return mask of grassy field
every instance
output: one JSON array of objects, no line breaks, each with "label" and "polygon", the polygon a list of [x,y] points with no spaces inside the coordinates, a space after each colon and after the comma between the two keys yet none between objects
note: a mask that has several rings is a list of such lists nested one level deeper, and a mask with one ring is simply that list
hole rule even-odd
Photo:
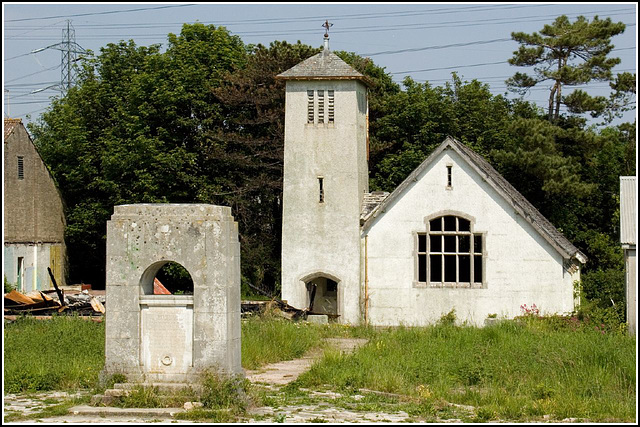
[{"label": "grassy field", "polygon": [[[524,319],[503,322],[491,327],[479,328],[442,323],[431,327],[379,329],[289,322],[273,315],[242,321],[242,364],[245,369],[253,369],[267,363],[300,357],[313,347],[324,351],[324,355],[311,369],[286,388],[284,398],[304,396],[299,388],[330,389],[343,393],[346,402],[361,389],[370,389],[407,397],[412,403],[374,398],[369,405],[392,404],[424,417],[439,416],[454,404],[476,407],[474,421],[506,420],[517,421],[576,418],[602,422],[632,422],[636,416],[636,340],[619,331],[580,326],[567,319]],[[104,358],[104,324],[64,316],[45,321],[23,318],[11,323],[5,322],[4,343],[4,392],[10,393],[52,390],[96,389]],[[369,337],[369,343],[352,354],[346,355],[323,347],[322,338],[338,336]],[[210,385],[207,409],[226,408],[230,388],[228,384]],[[273,396],[262,395],[264,401],[273,400]]]},{"label": "grassy field", "polygon": [[346,356],[339,353],[326,353],[324,358],[298,379],[298,386],[312,388],[330,384],[338,390],[370,389],[416,397],[436,406],[442,401],[481,408],[486,420],[529,420],[546,415],[552,419],[585,418],[591,421],[633,421],[636,415],[636,373],[635,340],[621,333],[608,333],[588,328],[575,331],[569,328],[559,328],[537,321],[507,321],[491,327],[483,328],[442,325],[424,328],[401,328],[382,331],[356,354]]}]

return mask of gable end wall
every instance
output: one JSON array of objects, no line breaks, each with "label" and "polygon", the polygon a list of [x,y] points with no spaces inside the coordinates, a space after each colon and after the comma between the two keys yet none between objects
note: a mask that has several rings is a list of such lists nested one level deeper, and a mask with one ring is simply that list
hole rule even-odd
[{"label": "gable end wall", "polygon": [[[573,282],[579,279],[579,270],[571,275],[564,267],[564,259],[527,221],[516,213],[512,206],[475,172],[471,166],[450,148],[443,151],[401,195],[367,228],[367,267],[369,306],[369,322],[374,325],[426,325],[434,322],[455,307],[457,319],[481,326],[488,314],[496,313],[500,317],[512,317],[522,314],[520,306],[535,304],[543,313],[569,313],[574,309]],[[484,234],[484,281],[482,289],[461,289],[428,287],[416,282],[416,233],[426,231],[425,219],[435,214],[459,212],[475,219],[474,230]],[[447,189],[447,165],[452,165],[453,189]]]}]

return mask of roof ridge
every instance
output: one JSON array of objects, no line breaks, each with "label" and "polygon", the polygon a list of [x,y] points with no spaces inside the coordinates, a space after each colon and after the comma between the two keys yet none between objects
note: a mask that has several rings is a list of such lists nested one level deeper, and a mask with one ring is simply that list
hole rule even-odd
[{"label": "roof ridge", "polygon": [[554,246],[562,253],[563,251],[571,257],[574,257],[584,264],[588,258],[579,250],[545,217],[510,183],[483,157],[461,142],[448,135],[443,142],[387,197],[367,214],[366,220],[361,224],[363,228],[367,227],[377,215],[380,210],[384,213],[384,208],[399,196],[412,181],[416,180],[418,175],[446,148],[450,146],[474,165],[485,175],[486,180],[514,206],[518,212]]},{"label": "roof ridge", "polygon": [[324,49],[318,53],[308,58],[276,76],[277,79],[293,79],[308,80],[321,79],[325,80],[334,79],[354,79],[361,80],[371,87],[372,85],[371,80],[348,64],[332,51]]}]

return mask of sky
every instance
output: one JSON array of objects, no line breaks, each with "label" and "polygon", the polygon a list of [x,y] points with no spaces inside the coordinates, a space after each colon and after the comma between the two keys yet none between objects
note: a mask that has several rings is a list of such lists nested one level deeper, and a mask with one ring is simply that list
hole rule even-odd
[{"label": "sky", "polygon": [[[60,96],[63,33],[69,28],[80,47],[97,55],[106,44],[133,39],[138,47],[159,44],[166,49],[168,33],[179,34],[183,24],[198,22],[226,27],[232,34],[240,36],[245,44],[268,44],[274,40],[298,41],[316,47],[322,46],[325,20],[333,24],[329,31],[331,49],[349,51],[370,58],[400,83],[407,75],[416,81],[441,86],[450,80],[453,71],[467,81],[475,79],[487,84],[493,93],[515,98],[520,95],[507,92],[505,80],[517,71],[527,71],[527,68],[511,66],[507,62],[519,45],[510,38],[513,31],[538,32],[557,17],[564,14],[574,21],[577,16],[607,18],[627,24],[626,32],[611,39],[615,47],[611,55],[622,59],[613,72],[637,72],[637,4],[629,2],[599,3],[395,3],[153,3],[4,3],[3,7],[3,117],[22,118],[25,123],[36,120],[47,109],[52,98]],[[546,108],[550,84],[545,82],[530,91],[524,98]],[[609,87],[607,82],[593,82],[580,88],[596,95],[609,95]],[[636,120],[635,109],[616,122]]]}]

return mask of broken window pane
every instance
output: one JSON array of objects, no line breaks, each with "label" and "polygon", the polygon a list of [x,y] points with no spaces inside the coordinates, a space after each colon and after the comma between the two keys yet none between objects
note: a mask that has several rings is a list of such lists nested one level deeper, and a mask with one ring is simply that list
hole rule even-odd
[{"label": "broken window pane", "polygon": [[456,266],[456,255],[445,255],[444,258],[444,270],[445,268],[444,275],[445,277],[444,282],[456,282],[457,271]]},{"label": "broken window pane", "polygon": [[470,282],[471,278],[470,277],[471,267],[470,265],[471,261],[469,255],[459,255],[459,282]]},{"label": "broken window pane", "polygon": [[444,239],[444,251],[447,252],[456,252],[456,236],[454,235],[450,236],[445,234]]},{"label": "broken window pane", "polygon": [[430,251],[433,252],[442,252],[442,236],[440,235],[431,235],[430,238]]},{"label": "broken window pane", "polygon": [[418,234],[418,252],[426,252],[426,235],[424,234]]},{"label": "broken window pane", "polygon": [[430,255],[430,282],[442,282],[442,257],[439,255]]},{"label": "broken window pane", "polygon": [[482,256],[476,256],[478,255],[474,256],[474,282],[478,283],[482,282]]},{"label": "broken window pane", "polygon": [[468,235],[462,235],[458,236],[458,252],[463,253],[468,253],[470,250],[470,236]]},{"label": "broken window pane", "polygon": [[418,257],[418,281],[421,282],[426,282],[426,272],[427,268],[426,261],[426,255],[424,254],[419,254]]},{"label": "broken window pane", "polygon": [[456,231],[456,217],[454,216],[445,216],[444,219],[444,230],[447,231]]},{"label": "broken window pane", "polygon": [[474,237],[474,253],[482,253],[482,235],[478,234],[475,234]]}]

